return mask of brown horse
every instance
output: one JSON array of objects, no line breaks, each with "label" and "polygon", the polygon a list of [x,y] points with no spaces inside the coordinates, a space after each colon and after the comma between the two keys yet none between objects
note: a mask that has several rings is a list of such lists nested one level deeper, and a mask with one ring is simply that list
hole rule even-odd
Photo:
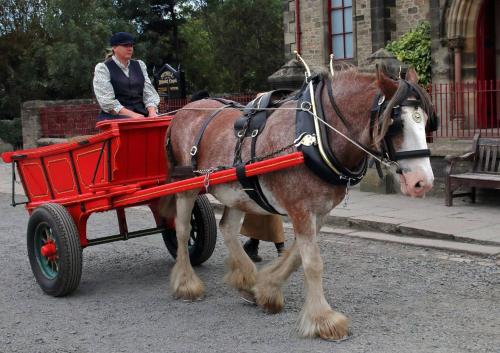
[{"label": "brown horse", "polygon": [[[304,268],[307,294],[299,322],[299,334],[303,336],[319,336],[325,339],[340,339],[348,336],[348,320],[344,315],[332,309],[324,296],[322,280],[323,264],[317,241],[317,235],[327,214],[341,202],[346,193],[346,183],[335,185],[321,178],[304,164],[290,169],[262,175],[259,179],[262,190],[269,203],[280,213],[288,215],[293,225],[295,240],[284,255],[259,271],[245,253],[237,236],[245,213],[269,214],[248,196],[237,182],[210,187],[209,191],[225,206],[219,226],[229,252],[227,282],[247,296],[251,296],[260,307],[272,314],[281,311],[284,304],[282,286],[289,276],[302,264]],[[394,81],[383,73],[365,74],[353,69],[336,72],[333,78],[328,74],[322,74],[315,79],[328,89],[317,90],[315,104],[323,112],[322,118],[329,126],[326,140],[339,163],[349,171],[360,170],[367,153],[339,134],[344,134],[368,149],[379,150],[387,138],[391,159],[398,159],[402,192],[413,197],[422,197],[433,186],[433,174],[430,164],[425,134],[426,123],[433,110],[429,97],[418,85],[415,70],[409,69],[406,81]],[[190,216],[198,191],[179,193],[163,201],[163,210],[176,209],[175,221],[178,243],[177,260],[171,275],[171,286],[176,297],[188,300],[200,299],[205,289],[190,264],[187,246],[190,234]],[[189,104],[176,114],[168,132],[172,160],[179,166],[190,166],[193,141],[208,117],[223,104],[216,100],[204,99]],[[197,163],[200,170],[218,166],[232,166],[237,140],[232,126],[242,111],[228,107],[211,121],[204,133],[199,148]],[[265,128],[259,136],[256,145],[256,156],[262,156],[288,145],[296,139],[296,116],[297,100],[291,99],[270,115]],[[244,161],[250,159],[250,144],[247,140],[243,145],[241,154]],[[399,118],[393,114],[399,107]],[[175,199],[175,207],[167,207]]]}]

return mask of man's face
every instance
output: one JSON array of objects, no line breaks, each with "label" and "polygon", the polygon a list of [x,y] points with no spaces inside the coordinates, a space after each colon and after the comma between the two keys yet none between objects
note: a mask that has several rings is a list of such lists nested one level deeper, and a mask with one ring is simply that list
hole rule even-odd
[{"label": "man's face", "polygon": [[121,45],[114,46],[113,49],[115,56],[119,59],[121,59],[130,60],[133,54],[133,44],[119,44]]}]

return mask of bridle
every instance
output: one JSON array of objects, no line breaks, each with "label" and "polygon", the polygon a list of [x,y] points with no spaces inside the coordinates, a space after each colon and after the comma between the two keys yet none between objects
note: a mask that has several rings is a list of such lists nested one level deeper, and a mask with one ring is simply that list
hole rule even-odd
[{"label": "bridle", "polygon": [[[419,149],[396,152],[392,141],[394,136],[402,132],[404,127],[404,122],[402,116],[402,107],[411,107],[415,109],[414,115],[417,117],[421,114],[417,111],[420,108],[425,111],[423,102],[424,98],[414,84],[404,80],[400,79],[400,85],[397,94],[399,98],[395,101],[387,102],[381,93],[377,94],[372,105],[370,117],[370,134],[373,135],[373,130],[376,123],[381,128],[386,110],[391,109],[389,118],[391,122],[389,127],[382,141],[380,155],[393,162],[397,162],[401,160],[430,157],[431,153],[430,149]],[[428,118],[426,125],[426,131],[437,131],[437,117],[433,109],[426,111]],[[398,174],[403,171],[397,170]],[[392,108],[388,107],[390,103]]]}]

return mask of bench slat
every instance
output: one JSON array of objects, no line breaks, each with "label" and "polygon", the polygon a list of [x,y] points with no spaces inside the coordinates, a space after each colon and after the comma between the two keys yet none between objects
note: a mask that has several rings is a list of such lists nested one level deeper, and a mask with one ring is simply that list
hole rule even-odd
[{"label": "bench slat", "polygon": [[484,146],[478,146],[479,152],[479,157],[476,161],[476,166],[475,171],[482,171],[483,169],[484,152],[485,148]]},{"label": "bench slat", "polygon": [[496,146],[500,146],[500,139],[490,138],[485,138],[481,137],[480,139],[479,137],[478,145],[485,145]]},{"label": "bench slat", "polygon": [[500,174],[476,173],[463,173],[461,174],[454,174],[450,175],[451,178],[458,179],[473,179],[484,180],[499,181],[500,183]]},{"label": "bench slat", "polygon": [[498,163],[497,158],[498,146],[496,146],[493,148],[492,157],[492,161],[491,170],[492,172],[496,172],[497,165]]},{"label": "bench slat", "polygon": [[484,171],[489,171],[490,161],[490,152],[491,150],[490,146],[486,146],[488,147],[485,147],[485,158],[484,167]]}]

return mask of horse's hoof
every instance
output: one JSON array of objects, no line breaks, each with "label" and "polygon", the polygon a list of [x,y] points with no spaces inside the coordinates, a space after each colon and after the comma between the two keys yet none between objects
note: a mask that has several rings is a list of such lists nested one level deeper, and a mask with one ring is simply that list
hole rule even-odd
[{"label": "horse's hoof", "polygon": [[325,340],[338,342],[346,339],[349,337],[348,324],[348,319],[342,314],[331,309],[326,312],[313,316],[304,313],[300,322],[299,332],[302,336],[309,337],[319,337]]},{"label": "horse's hoof", "polygon": [[255,287],[255,296],[257,304],[261,307],[267,312],[273,314],[279,313],[283,310],[284,304],[284,298],[282,292],[280,288],[276,286],[270,286],[266,287]]},{"label": "horse's hoof", "polygon": [[246,303],[254,305],[256,304],[256,302],[254,294],[248,291],[239,289],[239,292],[240,298]]}]

